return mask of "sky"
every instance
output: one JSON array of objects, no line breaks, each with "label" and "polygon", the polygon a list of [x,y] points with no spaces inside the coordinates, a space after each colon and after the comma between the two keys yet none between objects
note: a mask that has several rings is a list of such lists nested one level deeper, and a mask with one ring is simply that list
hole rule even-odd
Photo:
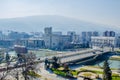
[{"label": "sky", "polygon": [[94,22],[97,23],[110,25],[120,27],[120,0],[0,0],[0,19],[5,18],[9,18],[22,17],[26,16],[43,15],[57,15],[70,17],[86,21]]}]

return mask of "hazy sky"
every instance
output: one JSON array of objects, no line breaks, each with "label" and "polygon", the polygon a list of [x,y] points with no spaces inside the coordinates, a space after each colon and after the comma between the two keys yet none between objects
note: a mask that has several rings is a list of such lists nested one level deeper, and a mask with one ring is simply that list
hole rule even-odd
[{"label": "hazy sky", "polygon": [[120,0],[0,0],[0,18],[8,18],[17,17],[39,15],[59,15],[64,16],[71,17],[87,21],[95,22],[105,24],[119,26],[120,28]]}]

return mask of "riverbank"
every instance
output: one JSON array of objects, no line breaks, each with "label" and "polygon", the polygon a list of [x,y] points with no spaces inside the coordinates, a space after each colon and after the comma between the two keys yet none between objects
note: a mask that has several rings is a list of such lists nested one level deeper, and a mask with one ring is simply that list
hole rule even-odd
[{"label": "riverbank", "polygon": [[120,61],[120,56],[112,56],[111,55],[110,60],[116,60]]},{"label": "riverbank", "polygon": [[[86,73],[86,72],[91,72],[91,73],[87,73],[87,77],[88,75],[92,75],[93,73],[96,74],[94,77],[99,76],[101,78],[103,77],[103,69],[101,67],[98,67],[98,66],[84,66],[84,67],[77,68],[76,70],[78,70],[78,71],[86,71],[84,73]],[[118,73],[118,70],[115,70],[115,69],[111,69],[112,70],[112,80],[120,80],[120,73]],[[91,74],[92,73],[92,74]],[[86,75],[85,76],[86,76]]]}]

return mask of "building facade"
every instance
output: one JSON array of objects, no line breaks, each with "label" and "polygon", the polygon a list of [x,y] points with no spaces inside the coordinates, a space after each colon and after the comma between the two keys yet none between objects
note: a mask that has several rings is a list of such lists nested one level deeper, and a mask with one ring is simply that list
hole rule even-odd
[{"label": "building facade", "polygon": [[107,37],[101,36],[99,37],[91,37],[91,43],[92,47],[116,47],[117,45],[116,46],[117,42],[117,39],[114,37]]},{"label": "building facade", "polygon": [[117,35],[116,33],[117,43],[118,44],[116,44],[119,49],[120,47],[120,33],[118,33]]},{"label": "building facade", "polygon": [[55,49],[55,50],[58,49],[62,49],[66,47],[70,44],[71,40],[71,36],[69,35],[60,35],[62,34],[58,35],[60,34],[55,34],[52,32],[52,28],[50,27],[48,27],[44,29],[44,37],[43,38],[45,42],[45,46],[46,48]]},{"label": "building facade", "polygon": [[113,31],[105,31],[104,33],[103,31],[103,36],[108,37],[115,37],[115,32]]},{"label": "building facade", "polygon": [[82,40],[81,43],[84,44],[85,47],[90,47],[91,43],[91,37],[94,36],[99,36],[99,33],[96,31],[91,32],[93,31],[87,31],[89,32],[82,32],[81,39]]},{"label": "building facade", "polygon": [[20,45],[25,46],[28,48],[44,48],[45,46],[44,40],[42,39],[34,38],[30,38],[28,39],[23,39],[19,40],[20,41],[16,44]]},{"label": "building facade", "polygon": [[10,39],[5,39],[3,40],[4,39],[0,40],[0,47],[3,48],[9,48],[13,46],[14,44],[14,40]]}]

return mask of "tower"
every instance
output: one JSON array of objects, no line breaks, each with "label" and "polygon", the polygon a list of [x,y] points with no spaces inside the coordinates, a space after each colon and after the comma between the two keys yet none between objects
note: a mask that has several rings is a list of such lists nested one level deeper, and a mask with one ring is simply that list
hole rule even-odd
[{"label": "tower", "polygon": [[51,35],[52,33],[52,27],[46,27],[44,30],[45,35]]},{"label": "tower", "polygon": [[46,48],[51,48],[52,46],[52,27],[47,27],[45,28],[44,29],[44,39]]}]

